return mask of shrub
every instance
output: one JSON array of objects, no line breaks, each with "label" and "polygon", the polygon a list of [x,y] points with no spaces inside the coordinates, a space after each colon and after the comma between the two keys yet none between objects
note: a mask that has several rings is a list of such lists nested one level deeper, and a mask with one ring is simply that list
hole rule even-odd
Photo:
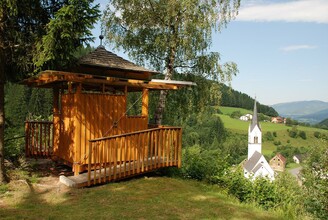
[{"label": "shrub", "polygon": [[274,139],[272,133],[268,131],[265,135],[266,140],[271,141],[275,140]]},{"label": "shrub", "polygon": [[317,131],[314,132],[314,137],[319,138],[321,137],[321,133]]},{"label": "shrub", "polygon": [[293,130],[289,130],[289,136],[293,138],[297,138],[298,132],[297,128],[296,127],[295,125],[292,129]]},{"label": "shrub", "polygon": [[235,111],[231,113],[230,117],[233,118],[239,119],[242,115],[240,111]]},{"label": "shrub", "polygon": [[281,141],[274,141],[274,145],[277,146],[281,145]]},{"label": "shrub", "polygon": [[299,131],[298,133],[298,137],[299,135],[303,140],[307,139],[306,132],[304,131]]},{"label": "shrub", "polygon": [[273,133],[274,138],[275,137],[277,137],[277,134],[275,130]]},{"label": "shrub", "polygon": [[196,145],[191,147],[187,148],[183,151],[183,164],[181,172],[185,177],[194,179],[199,180],[203,180],[212,183],[216,183],[222,177],[226,170],[228,166],[226,162],[226,158],[220,154],[220,150],[209,150],[203,149],[198,145]]}]

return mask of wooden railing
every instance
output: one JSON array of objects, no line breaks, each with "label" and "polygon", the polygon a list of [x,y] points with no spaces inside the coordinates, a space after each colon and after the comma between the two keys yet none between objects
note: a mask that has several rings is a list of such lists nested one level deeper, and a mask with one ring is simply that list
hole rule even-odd
[{"label": "wooden railing", "polygon": [[25,151],[26,157],[47,157],[51,156],[53,149],[53,122],[47,121],[26,121],[25,124]]},{"label": "wooden railing", "polygon": [[181,157],[182,129],[177,127],[160,127],[162,128],[157,128],[145,130],[107,137],[103,138],[95,139],[89,141],[88,172],[88,186],[95,184],[103,183],[124,178],[153,170],[162,167],[176,166],[181,168]]}]

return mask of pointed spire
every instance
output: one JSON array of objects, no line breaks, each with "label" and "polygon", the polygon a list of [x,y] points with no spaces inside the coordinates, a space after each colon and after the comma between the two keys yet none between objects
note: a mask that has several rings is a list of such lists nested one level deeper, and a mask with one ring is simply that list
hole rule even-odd
[{"label": "pointed spire", "polygon": [[252,131],[256,125],[260,128],[258,120],[257,105],[256,97],[255,96],[254,106],[253,115],[252,117],[251,128],[250,130]]}]

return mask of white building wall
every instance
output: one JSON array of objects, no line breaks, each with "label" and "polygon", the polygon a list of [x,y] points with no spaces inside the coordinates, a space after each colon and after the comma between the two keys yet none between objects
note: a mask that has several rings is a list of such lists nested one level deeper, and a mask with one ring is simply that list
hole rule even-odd
[{"label": "white building wall", "polygon": [[[250,159],[256,150],[257,151],[260,153],[261,153],[262,135],[262,133],[258,126],[255,126],[251,132],[250,129],[251,126],[249,126],[248,144],[248,159]],[[257,144],[256,142],[257,140]]]}]

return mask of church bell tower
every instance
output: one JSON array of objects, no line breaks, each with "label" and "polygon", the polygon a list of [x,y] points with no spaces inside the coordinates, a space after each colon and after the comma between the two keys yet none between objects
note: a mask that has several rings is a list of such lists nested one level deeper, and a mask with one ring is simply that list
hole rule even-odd
[{"label": "church bell tower", "polygon": [[248,160],[251,158],[255,151],[259,152],[261,155],[262,141],[262,133],[261,128],[258,121],[257,107],[256,103],[257,103],[255,98],[254,106],[253,115],[251,123],[249,126],[248,133]]}]

